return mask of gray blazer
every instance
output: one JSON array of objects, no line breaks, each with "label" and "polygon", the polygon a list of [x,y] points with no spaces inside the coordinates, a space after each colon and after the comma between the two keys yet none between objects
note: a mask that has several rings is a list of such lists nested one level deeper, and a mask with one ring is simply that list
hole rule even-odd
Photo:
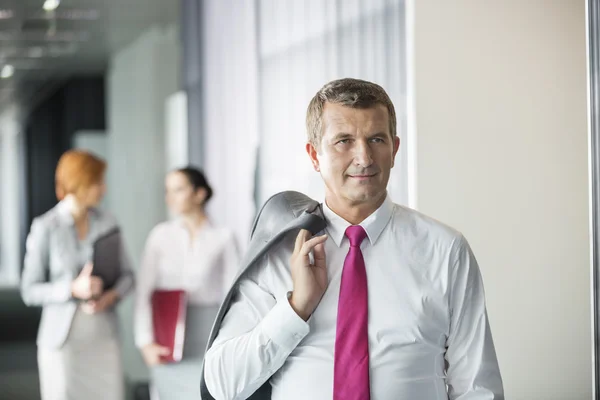
[{"label": "gray blazer", "polygon": [[[21,279],[21,294],[24,302],[30,306],[42,306],[43,310],[38,332],[37,345],[43,347],[57,349],[63,345],[67,337],[78,303],[71,295],[71,283],[77,276],[86,262],[92,260],[93,242],[99,237],[117,227],[116,220],[106,212],[96,209],[89,211],[90,224],[88,236],[83,242],[78,239],[73,220],[66,202],[62,201],[46,213],[34,219],[27,239],[23,273]],[[133,288],[133,274],[122,242],[122,250],[121,275],[114,288],[119,294],[119,298],[126,296]],[[107,311],[116,326],[118,320],[114,308]]]},{"label": "gray blazer", "polygon": [[[253,225],[250,244],[239,273],[220,308],[212,329],[207,346],[207,350],[211,347],[219,332],[221,324],[240,283],[252,268],[258,264],[271,248],[289,234],[297,235],[298,229],[307,229],[314,235],[326,229],[326,223],[319,203],[301,193],[292,191],[286,191],[273,196],[263,205]],[[270,399],[270,384],[267,382],[248,399],[255,400],[265,400]],[[201,380],[201,400],[214,400],[207,389],[204,377],[204,367],[203,365]]]}]

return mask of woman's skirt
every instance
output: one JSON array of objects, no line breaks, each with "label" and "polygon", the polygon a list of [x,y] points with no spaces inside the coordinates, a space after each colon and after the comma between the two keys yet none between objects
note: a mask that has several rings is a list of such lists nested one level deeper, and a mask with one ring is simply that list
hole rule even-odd
[{"label": "woman's skirt", "polygon": [[124,381],[116,316],[111,312],[89,315],[78,309],[75,314],[66,342],[60,349],[51,349],[38,347],[38,367],[39,371],[41,396],[42,400],[124,400]]}]

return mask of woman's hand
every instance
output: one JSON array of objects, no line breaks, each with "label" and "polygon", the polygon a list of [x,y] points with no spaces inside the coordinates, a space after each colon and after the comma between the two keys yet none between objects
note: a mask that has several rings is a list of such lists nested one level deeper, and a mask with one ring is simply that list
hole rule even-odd
[{"label": "woman's hand", "polygon": [[156,343],[151,343],[141,348],[143,359],[148,367],[149,367],[164,363],[162,357],[170,355],[170,351],[169,348],[160,345]]},{"label": "woman's hand", "polygon": [[94,314],[105,311],[113,306],[119,298],[118,293],[114,290],[108,290],[100,295],[100,297],[94,300],[90,300],[83,304],[82,307],[83,311],[89,314]]},{"label": "woman's hand", "polygon": [[83,300],[87,300],[98,297],[103,291],[103,282],[101,278],[92,275],[93,265],[91,262],[87,262],[80,273],[71,285],[71,292],[73,297]]}]

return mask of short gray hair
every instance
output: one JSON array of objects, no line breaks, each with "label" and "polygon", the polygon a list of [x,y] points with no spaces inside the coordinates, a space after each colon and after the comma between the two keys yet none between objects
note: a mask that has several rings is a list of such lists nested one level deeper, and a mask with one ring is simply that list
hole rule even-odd
[{"label": "short gray hair", "polygon": [[332,81],[324,85],[315,95],[310,102],[307,110],[306,123],[308,140],[316,149],[319,145],[323,135],[322,117],[324,108],[326,103],[340,104],[347,107],[365,109],[380,104],[386,107],[388,111],[389,121],[389,127],[392,138],[396,136],[396,128],[397,124],[395,110],[392,102],[388,95],[382,87],[374,83],[362,80],[350,78],[346,78]]}]

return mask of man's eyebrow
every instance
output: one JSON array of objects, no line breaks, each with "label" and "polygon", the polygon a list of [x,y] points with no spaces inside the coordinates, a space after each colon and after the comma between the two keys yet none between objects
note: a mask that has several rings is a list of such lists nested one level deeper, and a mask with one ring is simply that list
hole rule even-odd
[{"label": "man's eyebrow", "polygon": [[381,131],[383,132],[377,132],[368,136],[371,138],[385,138],[389,137],[389,135],[388,133]]},{"label": "man's eyebrow", "polygon": [[352,136],[351,134],[343,132],[338,132],[333,138],[334,141],[336,141],[351,138]]},{"label": "man's eyebrow", "polygon": [[[349,133],[343,132],[338,132],[332,139],[332,141],[336,141],[353,138],[353,135]],[[368,135],[368,138],[388,138],[389,134],[383,131],[381,131]]]}]

